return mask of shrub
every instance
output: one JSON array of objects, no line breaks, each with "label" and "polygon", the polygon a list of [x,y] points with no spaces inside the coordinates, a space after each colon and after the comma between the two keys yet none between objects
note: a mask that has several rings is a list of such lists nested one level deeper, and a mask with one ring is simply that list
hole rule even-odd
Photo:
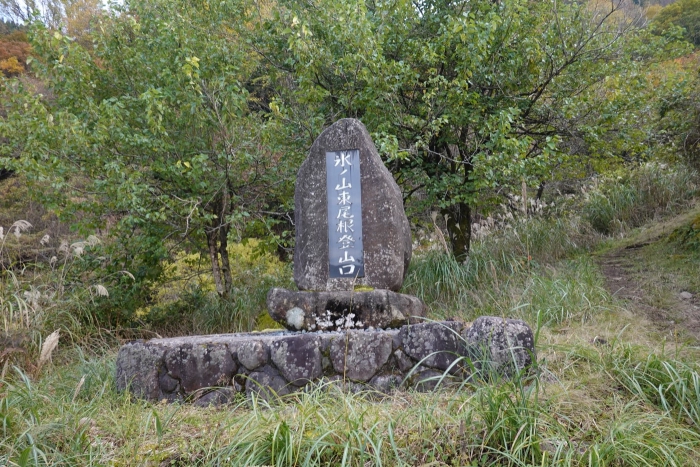
[{"label": "shrub", "polygon": [[24,72],[24,66],[18,62],[17,58],[14,56],[4,60],[0,60],[0,71],[4,74],[9,77],[16,76]]},{"label": "shrub", "polygon": [[265,301],[269,289],[274,286],[291,286],[291,274],[289,267],[272,254],[260,251],[260,242],[254,238],[242,243],[229,244],[229,252],[232,269],[232,291],[229,298],[218,297],[207,258],[203,258],[199,253],[179,253],[173,262],[165,265],[163,279],[151,285],[153,304],[137,310],[136,314],[139,319],[161,334],[175,333],[179,334],[250,331],[257,326],[266,309]]},{"label": "shrub", "polygon": [[14,57],[18,64],[23,67],[26,66],[26,62],[31,49],[30,44],[26,42],[5,40],[0,40],[0,61],[5,61],[13,57]]}]

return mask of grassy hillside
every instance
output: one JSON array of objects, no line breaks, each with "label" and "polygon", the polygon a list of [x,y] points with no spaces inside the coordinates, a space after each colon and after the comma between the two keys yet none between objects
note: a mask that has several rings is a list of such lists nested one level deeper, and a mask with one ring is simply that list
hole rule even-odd
[{"label": "grassy hillside", "polygon": [[[90,308],[70,300],[99,300],[94,284],[73,282],[75,297],[57,285],[59,268],[40,268],[25,258],[26,268],[3,271],[0,298],[4,329],[0,386],[0,465],[183,465],[345,465],[500,466],[504,465],[621,466],[697,465],[700,461],[700,344],[700,251],[690,242],[669,240],[678,229],[688,228],[700,214],[697,177],[686,172],[643,168],[620,180],[601,181],[576,199],[562,202],[552,216],[515,221],[477,241],[467,263],[461,265],[432,249],[417,252],[403,291],[421,296],[432,310],[431,319],[450,317],[469,321],[482,314],[523,318],[537,331],[538,364],[532,376],[490,383],[476,382],[431,393],[399,392],[389,395],[343,393],[335,387],[315,387],[273,403],[240,401],[225,408],[142,402],[115,391],[113,376],[117,345],[128,337],[128,330],[105,329],[79,314]],[[33,307],[31,292],[37,290],[62,300]],[[61,339],[49,360],[47,335],[60,328]],[[147,328],[131,334],[145,336],[159,328]],[[13,248],[6,226],[4,249]],[[81,286],[93,291],[80,296]]]}]

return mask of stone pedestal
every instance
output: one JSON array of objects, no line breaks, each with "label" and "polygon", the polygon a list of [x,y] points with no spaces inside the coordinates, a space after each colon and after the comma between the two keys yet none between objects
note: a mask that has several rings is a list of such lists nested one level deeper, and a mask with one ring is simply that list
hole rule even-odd
[{"label": "stone pedestal", "polygon": [[532,331],[523,321],[482,316],[471,325],[452,321],[419,323],[392,330],[315,332],[292,332],[286,331],[185,337],[132,342],[120,348],[116,368],[116,382],[118,391],[128,390],[137,397],[150,400],[186,401],[202,405],[227,403],[239,393],[248,397],[256,395],[267,399],[299,390],[311,382],[337,381],[352,390],[373,389],[384,392],[400,388],[432,389],[439,382],[457,384],[475,376],[473,370],[506,376],[528,368],[534,360],[534,344]]},{"label": "stone pedestal", "polygon": [[387,290],[379,290],[360,292],[349,291],[327,292],[298,292],[274,287],[268,294],[267,305],[270,316],[290,330],[324,331],[354,329],[387,329],[398,328],[425,316],[426,308],[421,300],[411,295],[400,294]]}]

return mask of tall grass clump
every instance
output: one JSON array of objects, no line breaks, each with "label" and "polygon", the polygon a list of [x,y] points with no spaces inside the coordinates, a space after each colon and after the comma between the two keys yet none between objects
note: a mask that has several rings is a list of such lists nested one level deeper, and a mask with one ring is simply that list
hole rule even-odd
[{"label": "tall grass clump", "polygon": [[580,324],[588,322],[595,317],[612,310],[611,305],[610,294],[606,289],[597,267],[589,257],[581,257],[575,260],[562,261],[557,268],[546,269],[543,273],[530,276],[526,281],[521,293],[513,295],[510,307],[512,316],[522,319],[530,323],[539,323],[546,326],[553,326],[573,322]]},{"label": "tall grass clump", "polygon": [[588,447],[575,465],[595,467],[612,466],[624,466],[655,467],[660,466],[679,467],[697,464],[696,451],[699,439],[697,432],[679,426],[662,414],[641,412],[635,408],[636,403],[632,402],[625,407],[623,411],[601,435],[597,440]]},{"label": "tall grass clump", "polygon": [[136,406],[131,405],[128,396],[117,395],[114,387],[113,360],[89,359],[78,350],[74,353],[71,365],[55,365],[38,378],[16,368],[6,378],[0,379],[0,465],[17,466],[32,465],[106,465],[110,463],[108,452],[113,446],[112,441],[102,429],[98,436],[96,421],[100,416],[109,417],[117,410],[119,420],[110,420],[112,427],[127,423],[125,415]]},{"label": "tall grass clump", "polygon": [[626,390],[643,400],[663,410],[680,422],[685,422],[691,425],[696,429],[700,428],[700,373],[697,365],[661,355],[651,354],[644,360],[638,361],[628,346],[619,350],[611,361],[611,369],[615,377]]},{"label": "tall grass clump", "polygon": [[659,215],[676,212],[688,204],[691,199],[699,193],[698,173],[682,166],[672,167],[657,163],[648,163],[615,177],[609,177],[601,180],[597,188],[591,193],[583,208],[582,217],[589,222],[595,230],[607,235],[617,234],[639,226]]},{"label": "tall grass clump", "polygon": [[[475,391],[437,394],[397,393],[377,403],[373,393],[347,393],[334,385],[296,394],[286,400],[284,410],[257,400],[250,412],[222,431],[221,436],[231,439],[225,446],[207,454],[207,465],[348,466],[468,465],[539,465],[552,458],[552,454],[543,452],[541,446],[548,437],[564,437],[537,397],[538,384],[526,384],[525,379],[511,382],[502,381],[478,387]],[[553,456],[560,459],[562,452]]]},{"label": "tall grass clump", "polygon": [[40,237],[31,233],[33,225],[22,219],[11,224],[7,230],[0,226],[0,366],[2,378],[14,364],[31,373],[38,373],[46,362],[41,356],[50,356],[46,343],[53,342],[52,350],[58,345],[59,335],[62,342],[73,342],[102,341],[100,327],[95,318],[94,309],[109,293],[105,286],[95,281],[95,277],[86,272],[86,265],[96,259],[95,249],[100,242],[94,235],[85,240],[69,243],[63,240],[58,247],[53,247],[49,233]]},{"label": "tall grass clump", "polygon": [[599,235],[592,231],[589,225],[576,216],[568,215],[563,215],[555,218],[534,218],[524,219],[496,234],[485,237],[474,244],[474,253],[483,256],[503,258],[509,255],[519,259],[526,259],[542,264],[553,264],[562,259],[570,257],[578,253],[589,251],[599,241]]},{"label": "tall grass clump", "polygon": [[431,251],[414,258],[405,281],[404,290],[423,299],[430,308],[442,314],[456,313],[467,319],[483,314],[518,316],[532,320],[537,319],[539,310],[543,310],[545,321],[561,322],[577,315],[585,307],[590,312],[595,308],[586,297],[593,299],[604,293],[595,269],[583,258],[584,267],[567,267],[565,259],[589,250],[598,240],[598,236],[576,217],[569,216],[556,219],[537,218],[517,223],[502,231],[490,234],[474,242],[467,261],[460,263],[449,255]]}]

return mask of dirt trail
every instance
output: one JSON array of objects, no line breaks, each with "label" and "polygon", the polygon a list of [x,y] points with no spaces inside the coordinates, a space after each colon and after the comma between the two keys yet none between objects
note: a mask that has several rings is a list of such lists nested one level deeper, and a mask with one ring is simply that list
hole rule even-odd
[{"label": "dirt trail", "polygon": [[648,293],[648,288],[639,279],[635,270],[640,262],[638,258],[639,252],[626,248],[607,253],[598,260],[606,281],[606,287],[614,296],[627,302],[629,309],[643,315],[661,330],[673,334],[687,335],[700,343],[700,301],[697,294],[692,294],[692,298],[682,298],[677,290],[670,291],[678,298],[667,298],[662,304]]},{"label": "dirt trail", "polygon": [[[700,290],[684,290],[673,271],[665,267],[662,261],[658,261],[659,252],[669,253],[658,248],[672,230],[696,216],[700,210],[699,204],[695,208],[684,214],[661,222],[631,238],[624,244],[598,257],[597,261],[605,277],[606,287],[612,295],[625,301],[629,310],[643,315],[663,332],[673,335],[690,338],[696,345],[700,340]],[[700,265],[698,265],[697,274],[700,274]]]}]

